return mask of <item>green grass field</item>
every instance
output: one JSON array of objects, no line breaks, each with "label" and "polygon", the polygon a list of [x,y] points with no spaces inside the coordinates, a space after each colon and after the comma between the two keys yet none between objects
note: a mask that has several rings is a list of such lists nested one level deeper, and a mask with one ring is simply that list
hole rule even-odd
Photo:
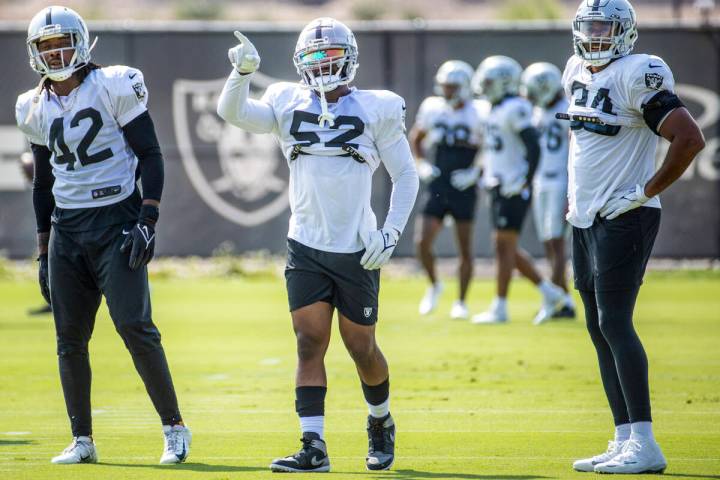
[{"label": "green grass field", "polygon": [[[272,458],[294,452],[299,445],[298,421],[294,413],[294,345],[282,279],[267,275],[254,278],[200,279],[155,278],[152,283],[154,315],[162,333],[184,416],[195,435],[191,455],[187,464],[171,467],[156,465],[163,445],[159,422],[104,307],[99,314],[91,347],[95,436],[101,464],[56,467],[48,462],[70,442],[70,435],[58,378],[52,317],[28,317],[25,309],[41,303],[35,282],[28,280],[0,280],[0,479],[248,479],[272,477],[267,468]],[[398,425],[397,461],[392,471],[372,474],[364,468],[366,409],[355,370],[335,331],[327,359],[329,386],[326,408],[326,434],[333,472],[325,478],[454,479],[527,479],[591,477],[571,470],[572,459],[602,451],[611,435],[612,422],[599,381],[595,353],[581,320],[533,327],[530,323],[540,296],[523,281],[516,281],[511,292],[511,324],[479,327],[447,318],[455,287],[448,283],[439,312],[423,319],[416,314],[417,302],[426,285],[419,279],[384,279],[378,339],[391,365],[391,409]],[[648,275],[636,312],[636,324],[649,356],[656,434],[670,463],[666,475],[684,478],[720,478],[720,275],[716,273],[660,273]],[[493,292],[490,281],[478,281],[472,288],[470,306],[474,312],[485,307]]]}]

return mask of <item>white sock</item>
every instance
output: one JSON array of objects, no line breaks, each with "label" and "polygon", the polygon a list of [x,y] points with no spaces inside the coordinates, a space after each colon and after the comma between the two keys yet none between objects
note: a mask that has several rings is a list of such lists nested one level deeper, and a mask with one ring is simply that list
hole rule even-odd
[{"label": "white sock", "polygon": [[573,298],[571,294],[569,292],[565,294],[565,304],[570,307],[573,308],[575,308],[575,303]]},{"label": "white sock", "polygon": [[507,299],[504,297],[495,297],[491,305],[491,310],[497,311],[498,310],[505,311],[507,308]]},{"label": "white sock", "polygon": [[309,432],[317,433],[321,439],[324,439],[324,416],[314,416],[310,417],[300,417],[300,423],[302,433]]},{"label": "white sock", "polygon": [[627,424],[616,425],[615,430],[615,436],[614,441],[617,443],[623,442],[629,439],[631,432],[631,423],[625,423]]},{"label": "white sock", "polygon": [[632,436],[637,436],[647,439],[654,440],[654,437],[652,429],[652,422],[645,421],[643,422],[633,422],[631,425],[631,430]]},{"label": "white sock", "polygon": [[542,280],[538,287],[540,291],[545,298],[552,297],[556,294],[558,287],[549,281],[547,280]]},{"label": "white sock", "polygon": [[389,411],[389,396],[384,402],[378,405],[373,405],[366,402],[368,406],[369,412],[370,415],[375,418],[382,418],[388,415]]}]

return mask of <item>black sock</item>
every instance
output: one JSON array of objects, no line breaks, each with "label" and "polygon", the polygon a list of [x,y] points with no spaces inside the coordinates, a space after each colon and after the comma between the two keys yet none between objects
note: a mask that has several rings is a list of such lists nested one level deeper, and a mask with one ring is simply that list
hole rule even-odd
[{"label": "black sock", "polygon": [[163,425],[171,425],[179,424],[182,420],[179,410],[178,403],[171,376],[164,351],[161,347],[141,354],[133,354],[132,358],[136,368],[144,383],[153,404],[161,419]]},{"label": "black sock", "polygon": [[379,384],[374,386],[368,385],[361,381],[362,388],[366,402],[372,405],[380,405],[389,399],[389,377]]},{"label": "black sock", "polygon": [[324,416],[324,404],[327,391],[327,387],[319,386],[302,386],[295,389],[296,395],[295,407],[299,417],[303,417]]}]

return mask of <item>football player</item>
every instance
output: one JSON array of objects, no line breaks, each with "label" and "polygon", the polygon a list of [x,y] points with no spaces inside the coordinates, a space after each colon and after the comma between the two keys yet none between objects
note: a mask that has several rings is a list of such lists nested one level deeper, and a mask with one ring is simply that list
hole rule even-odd
[{"label": "football player", "polygon": [[[554,118],[557,112],[566,113],[568,105],[561,84],[562,73],[555,65],[544,62],[538,62],[527,67],[521,76],[521,92],[534,106],[532,123],[540,134],[540,162],[532,184],[532,207],[537,235],[544,245],[547,257],[552,269],[551,279],[554,284],[560,286],[565,292],[564,306],[552,317],[575,318],[574,300],[567,290],[565,245],[567,198],[567,165],[569,126],[567,122]],[[540,317],[539,320],[547,321],[548,317]]]},{"label": "football player", "polygon": [[435,96],[428,97],[421,104],[410,136],[412,149],[418,164],[418,172],[422,181],[427,184],[427,200],[418,227],[417,255],[431,283],[419,306],[419,314],[424,315],[434,311],[443,287],[436,275],[432,245],[443,225],[443,219],[449,213],[454,219],[455,231],[460,258],[459,271],[459,297],[453,304],[450,314],[453,319],[463,319],[469,317],[465,301],[473,270],[472,232],[477,194],[477,185],[480,169],[475,163],[480,141],[480,122],[478,109],[472,99],[471,82],[474,71],[469,64],[458,60],[450,60],[441,65],[435,77]]},{"label": "football player", "polygon": [[[667,462],[653,436],[646,353],[633,326],[633,309],[660,223],[660,203],[658,195],[678,179],[705,144],[702,132],[674,91],[674,77],[668,65],[658,56],[631,53],[638,36],[635,13],[628,0],[582,0],[573,23],[574,55],[568,60],[562,79],[564,90],[570,102],[568,113],[571,131],[569,162],[569,211],[566,219],[573,225],[573,263],[576,287],[583,301],[588,329],[598,357],[601,378],[615,423],[615,436],[605,453],[575,462],[573,467],[580,471],[633,474],[665,471]],[[662,165],[656,169],[655,157],[659,135],[671,142]]]},{"label": "football player", "polygon": [[480,324],[508,322],[507,296],[512,275],[515,268],[538,287],[543,297],[542,304],[534,323],[541,323],[561,309],[564,293],[561,288],[542,278],[528,254],[517,245],[524,218],[530,205],[532,181],[539,161],[540,149],[537,130],[532,126],[532,104],[518,94],[522,69],[514,59],[504,56],[491,56],[482,61],[476,70],[473,80],[475,93],[489,102],[489,112],[484,114],[483,183],[490,193],[496,255],[496,296],[489,310],[473,316],[472,323]]},{"label": "football player", "polygon": [[[234,32],[240,43],[228,52],[233,69],[219,98],[218,114],[228,122],[254,133],[272,133],[278,140],[290,168],[290,196],[291,216],[287,241],[288,253],[285,273],[289,307],[297,342],[296,407],[302,432],[302,448],[295,454],[274,460],[269,468],[279,472],[328,472],[330,467],[324,436],[324,409],[327,386],[324,357],[329,344],[333,311],[337,310],[340,333],[347,349],[355,363],[369,411],[367,430],[369,445],[365,466],[371,470],[387,470],[394,462],[395,425],[389,410],[389,367],[374,337],[378,313],[379,269],[389,261],[414,205],[419,183],[415,165],[404,130],[405,104],[401,97],[386,90],[361,90],[351,86],[358,64],[358,47],[352,30],[333,18],[320,18],[308,23],[299,36],[293,57],[300,83],[279,82],[269,86],[260,100],[249,99],[249,83],[261,60],[256,49],[242,33]],[[393,184],[389,208],[384,224],[380,230],[370,204],[372,176],[382,161],[389,173]]]},{"label": "football player", "polygon": [[[60,376],[73,436],[71,444],[51,462],[60,464],[97,462],[98,457],[92,434],[90,393],[91,381],[88,347],[101,297],[105,297],[114,325],[129,351],[162,423],[166,443],[159,463],[180,463],[188,456],[191,432],[183,424],[159,332],[152,320],[146,265],[152,258],[163,182],[163,159],[150,115],[146,108],[148,94],[140,70],[124,66],[101,67],[91,62],[89,34],[85,22],[77,13],[66,7],[53,6],[43,9],[30,22],[27,39],[30,66],[41,76],[38,87],[19,96],[16,105],[16,122],[30,142],[35,164],[33,200],[37,223],[41,292],[52,308],[56,329]],[[142,196],[136,185],[136,169],[141,173]]]}]

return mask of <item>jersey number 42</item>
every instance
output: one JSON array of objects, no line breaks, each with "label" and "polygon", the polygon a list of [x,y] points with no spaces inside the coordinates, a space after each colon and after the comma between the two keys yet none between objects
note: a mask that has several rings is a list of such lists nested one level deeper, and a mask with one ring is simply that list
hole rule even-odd
[{"label": "jersey number 42", "polygon": [[92,121],[89,128],[76,148],[76,153],[72,153],[65,142],[63,117],[56,118],[51,125],[49,135],[49,146],[55,153],[55,163],[60,164],[67,164],[67,171],[75,170],[75,164],[78,160],[82,166],[103,161],[113,156],[113,152],[110,148],[106,148],[94,154],[88,154],[88,150],[104,124],[100,112],[92,108],[86,108],[77,112],[71,120],[70,127],[75,128],[79,126],[81,121],[86,119]]}]

